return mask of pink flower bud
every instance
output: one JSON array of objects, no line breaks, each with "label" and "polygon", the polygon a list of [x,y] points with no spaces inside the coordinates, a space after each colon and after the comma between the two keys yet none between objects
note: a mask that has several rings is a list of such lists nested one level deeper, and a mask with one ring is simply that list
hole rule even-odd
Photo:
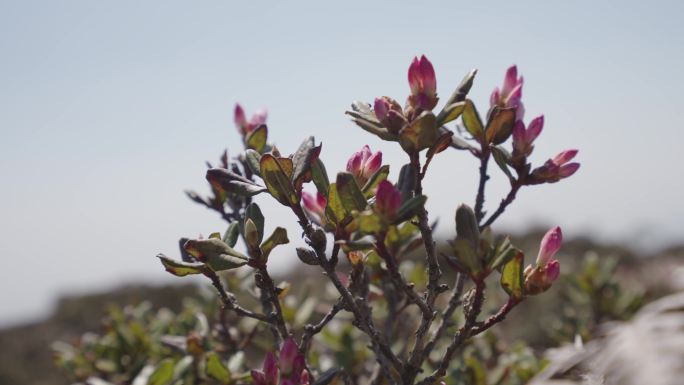
[{"label": "pink flower bud", "polygon": [[537,168],[532,171],[531,176],[528,181],[529,184],[549,183],[553,183],[572,175],[579,169],[580,165],[579,163],[567,163],[575,157],[578,152],[576,149],[562,151],[552,159],[547,160],[544,165]]},{"label": "pink flower bud", "polygon": [[390,132],[395,134],[399,132],[407,122],[402,109],[398,102],[395,100],[384,95],[383,97],[375,99],[374,106],[374,113],[376,117],[384,127],[386,127]]},{"label": "pink flower bud", "polygon": [[551,260],[546,266],[546,279],[549,283],[556,281],[560,274],[560,265],[559,261],[555,260]]},{"label": "pink flower bud", "polygon": [[522,120],[519,120],[515,123],[512,136],[513,140],[514,157],[523,158],[530,155],[533,149],[533,143],[542,131],[544,123],[544,116],[540,114],[540,116],[532,120],[526,129]]},{"label": "pink flower bud", "polygon": [[382,180],[379,184],[376,190],[376,195],[375,208],[378,213],[390,219],[395,217],[402,202],[401,194],[395,186],[390,182],[386,180]]},{"label": "pink flower bud", "polygon": [[373,154],[367,144],[361,150],[354,153],[347,163],[346,170],[351,173],[352,173],[359,187],[363,187],[370,177],[381,167],[382,161],[382,153],[379,151]]},{"label": "pink flower bud", "polygon": [[546,266],[560,249],[562,240],[562,232],[560,227],[556,226],[547,232],[542,239],[540,245],[540,249],[536,261],[536,266]]},{"label": "pink flower bud", "polygon": [[411,91],[411,96],[408,103],[416,109],[431,110],[435,107],[437,101],[435,71],[430,61],[423,55],[419,60],[416,56],[409,67],[408,75],[408,79]]},{"label": "pink flower bud", "polygon": [[521,100],[522,96],[522,92],[523,80],[522,76],[518,77],[517,68],[514,64],[513,66],[509,67],[506,73],[503,85],[500,90],[498,87],[494,89],[490,97],[490,102],[491,108],[498,106],[504,108],[516,108],[516,120],[522,120],[524,115],[524,107]]},{"label": "pink flower bud", "polygon": [[296,365],[299,366],[298,357],[303,358],[296,343],[292,337],[288,337],[284,342],[280,352],[279,361],[279,365],[282,375],[289,377],[293,372]]},{"label": "pink flower bud", "polygon": [[324,226],[326,222],[325,210],[327,205],[327,200],[322,194],[317,192],[315,196],[307,192],[302,192],[302,200],[303,206],[306,211],[311,219],[319,225]]},{"label": "pink flower bud", "polygon": [[275,357],[272,352],[268,352],[266,356],[265,360],[263,364],[263,371],[256,370],[252,370],[251,374],[254,381],[255,385],[278,385],[278,365]]},{"label": "pink flower bud", "polygon": [[559,166],[564,164],[571,160],[575,157],[579,150],[573,149],[570,150],[566,150],[560,153],[553,158],[552,161],[554,164]]},{"label": "pink flower bud", "polygon": [[239,133],[244,137],[245,136],[258,127],[266,123],[267,117],[267,112],[264,108],[258,111],[248,120],[246,119],[246,115],[241,105],[237,103],[234,110],[234,121]]}]

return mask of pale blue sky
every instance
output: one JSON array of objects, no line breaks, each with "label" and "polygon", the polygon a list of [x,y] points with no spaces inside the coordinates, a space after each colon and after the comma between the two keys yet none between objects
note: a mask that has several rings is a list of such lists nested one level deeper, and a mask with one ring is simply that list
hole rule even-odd
[{"label": "pale blue sky", "polygon": [[[141,280],[152,282],[170,281],[153,256],[160,251],[175,256],[177,238],[224,230],[218,217],[187,200],[181,191],[189,187],[206,192],[203,161],[214,161],[225,147],[240,147],[230,116],[235,101],[241,101],[249,113],[262,106],[269,108],[271,137],[284,152],[290,152],[311,132],[324,143],[322,156],[331,171],[343,166],[349,154],[364,143],[383,150],[393,165],[393,178],[403,159],[396,149],[356,128],[343,114],[351,101],[387,94],[403,101],[407,93],[406,70],[413,55],[426,54],[435,65],[439,92],[445,99],[469,68],[480,69],[471,97],[485,107],[490,90],[501,82],[506,66],[516,63],[526,80],[524,96],[528,119],[544,112],[547,122],[533,158],[538,163],[566,148],[578,147],[582,170],[568,181],[523,190],[516,205],[501,219],[499,229],[521,230],[531,223],[561,224],[567,237],[589,234],[612,240],[624,239],[657,249],[682,234],[684,168],[681,159],[684,50],[683,3],[679,1],[581,1],[309,2],[125,1],[22,1],[0,1],[0,251],[5,274],[0,281],[0,325],[46,313],[58,294]],[[443,217],[441,231],[451,230],[451,218],[456,204],[473,202],[476,163],[467,154],[451,151],[438,157],[426,182],[431,213]],[[276,210],[267,226],[286,225],[297,239],[296,225],[282,208],[261,198],[265,210]],[[490,186],[489,204],[495,204],[505,192],[505,182],[498,174]],[[279,252],[280,266],[293,263]]]}]

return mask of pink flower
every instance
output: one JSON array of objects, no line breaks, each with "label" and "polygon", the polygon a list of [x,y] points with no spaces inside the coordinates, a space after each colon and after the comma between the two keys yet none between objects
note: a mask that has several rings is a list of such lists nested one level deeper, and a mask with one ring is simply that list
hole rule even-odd
[{"label": "pink flower", "polygon": [[374,99],[374,112],[376,117],[390,132],[395,134],[399,132],[407,122],[403,114],[403,110],[397,101],[384,95],[383,97]]},{"label": "pink flower", "polygon": [[263,366],[263,371],[255,370],[251,370],[251,375],[254,381],[255,385],[278,385],[278,364],[274,355],[270,352],[268,352],[265,360]]},{"label": "pink flower", "polygon": [[524,115],[524,107],[521,100],[522,96],[523,76],[518,77],[517,68],[514,64],[513,66],[509,67],[506,73],[503,85],[501,89],[497,87],[494,89],[490,97],[490,102],[491,108],[498,106],[502,108],[516,108],[516,119],[521,120]]},{"label": "pink flower", "polygon": [[317,191],[316,196],[306,192],[302,192],[302,199],[304,208],[307,212],[312,220],[321,226],[324,226],[326,222],[325,210],[327,205],[327,200],[324,195],[318,192]]},{"label": "pink flower", "polygon": [[373,154],[367,144],[361,150],[354,153],[347,163],[346,170],[354,175],[354,177],[360,187],[363,187],[370,178],[382,165],[382,153],[379,151]]},{"label": "pink flower", "polygon": [[284,342],[280,352],[279,362],[279,366],[281,373],[281,380],[286,380],[291,381],[292,384],[296,385],[300,385],[301,376],[305,366],[305,360],[303,354],[301,354],[297,345],[293,338],[289,337]]},{"label": "pink flower", "polygon": [[567,163],[574,158],[578,152],[575,148],[561,152],[552,159],[547,160],[544,165],[533,170],[531,176],[529,183],[531,184],[546,183],[553,183],[572,175],[579,169],[580,164],[575,162]]},{"label": "pink flower", "polygon": [[375,211],[389,219],[391,219],[395,217],[402,202],[401,192],[390,182],[385,179],[378,184],[376,191]]},{"label": "pink flower", "polygon": [[560,248],[562,240],[562,232],[560,227],[556,226],[548,231],[544,236],[540,244],[540,249],[537,258],[536,262],[537,266],[544,266],[548,264],[558,251]]},{"label": "pink flower", "polygon": [[555,227],[548,231],[544,236],[540,244],[540,248],[535,265],[528,265],[524,272],[525,282],[524,281],[526,294],[534,295],[548,290],[556,279],[557,280],[560,274],[560,265],[559,261],[553,258],[560,248],[562,240],[562,233],[560,227]]},{"label": "pink flower", "polygon": [[430,61],[424,55],[419,58],[414,57],[408,71],[408,79],[411,91],[411,95],[409,98],[409,104],[416,109],[428,110],[432,110],[437,103],[436,82],[435,71]]},{"label": "pink flower", "polygon": [[514,157],[525,157],[531,154],[533,147],[533,143],[540,134],[543,128],[544,122],[544,116],[540,115],[539,117],[533,119],[526,128],[522,120],[519,120],[515,123],[512,134],[513,141]]},{"label": "pink flower", "polygon": [[258,127],[265,124],[267,119],[267,111],[264,109],[257,111],[248,121],[246,118],[245,112],[240,104],[236,104],[234,111],[234,121],[239,133],[244,137],[245,136]]}]

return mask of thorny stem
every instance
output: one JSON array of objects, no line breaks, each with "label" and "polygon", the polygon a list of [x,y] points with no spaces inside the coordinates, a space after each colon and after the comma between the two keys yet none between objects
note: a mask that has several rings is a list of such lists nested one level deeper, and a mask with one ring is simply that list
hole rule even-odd
[{"label": "thorny stem", "polygon": [[484,216],[483,208],[485,197],[485,189],[486,183],[489,178],[487,174],[488,163],[490,156],[490,152],[488,148],[483,146],[483,148],[479,156],[480,160],[479,175],[479,182],[475,205],[474,210],[478,224],[483,218]]},{"label": "thorny stem", "polygon": [[[403,365],[393,352],[381,334],[376,328],[373,322],[371,314],[371,309],[367,302],[362,299],[356,300],[348,289],[340,280],[335,272],[335,268],[326,257],[325,250],[318,245],[312,244],[311,238],[312,238],[315,230],[304,213],[300,205],[293,205],[292,209],[298,219],[300,225],[304,231],[307,241],[314,250],[318,258],[318,262],[343,299],[345,308],[353,313],[355,318],[354,325],[369,336],[373,350],[376,354],[382,368],[387,361],[398,373],[402,373]],[[385,372],[388,376],[391,373]]]},{"label": "thorny stem", "polygon": [[[497,209],[489,218],[485,223],[480,226],[480,230],[481,230],[491,225],[505,210],[514,200],[518,191],[523,185],[519,180],[512,182],[511,189],[508,194],[500,203]],[[478,219],[481,220],[481,218]]]}]

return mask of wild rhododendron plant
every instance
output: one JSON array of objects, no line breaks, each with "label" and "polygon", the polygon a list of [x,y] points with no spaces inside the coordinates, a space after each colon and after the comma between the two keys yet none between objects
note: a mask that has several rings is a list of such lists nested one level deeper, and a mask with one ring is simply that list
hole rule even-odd
[{"label": "wild rhododendron plant", "polygon": [[[353,150],[344,170],[331,174],[323,161],[325,154],[323,145],[310,136],[291,155],[270,143],[265,110],[248,118],[240,105],[235,106],[234,119],[245,149],[230,159],[225,151],[218,167],[209,166],[206,176],[214,194],[207,199],[189,191],[190,198],[219,213],[228,223],[226,231],[203,238],[182,240],[182,261],[158,255],[167,271],[177,276],[205,275],[218,293],[222,308],[220,330],[233,340],[242,333],[246,343],[215,346],[195,340],[192,356],[213,373],[205,378],[223,383],[271,385],[346,383],[391,384],[450,384],[450,366],[459,364],[461,350],[475,337],[499,323],[522,302],[548,290],[560,274],[560,261],[555,259],[563,241],[560,227],[554,227],[542,238],[536,261],[525,267],[525,255],[506,236],[494,236],[491,227],[525,186],[557,182],[577,172],[576,149],[565,150],[536,167],[529,161],[544,126],[543,115],[525,123],[522,98],[523,79],[514,65],[507,70],[502,86],[494,88],[486,115],[482,117],[468,95],[477,71],[470,72],[438,111],[437,80],[432,63],[424,56],[412,60],[408,72],[409,94],[404,105],[389,96],[380,96],[371,103],[355,102],[347,113],[355,124],[382,140],[397,143],[406,155],[406,163],[397,168],[384,163],[381,151],[372,152],[372,144]],[[447,249],[438,251],[433,235],[434,225],[425,207],[428,194],[422,186],[432,160],[445,150],[456,150],[475,158],[479,164],[479,180],[473,182],[476,191],[473,205],[462,204],[455,210],[455,233]],[[288,284],[274,280],[269,270],[271,250],[289,243],[291,237],[282,226],[266,232],[269,216],[256,204],[255,198],[275,200],[288,209],[301,228],[306,246],[295,249],[301,264],[313,266],[306,270],[311,280],[324,277],[326,284],[315,288],[316,296],[300,289],[307,281]],[[485,209],[485,194],[492,159],[510,185],[510,192],[490,211]],[[240,290],[254,294],[255,302],[250,304],[242,303],[226,282],[233,271],[242,271]],[[229,360],[251,346],[241,373],[228,371]],[[234,317],[232,326],[225,321],[231,313]]]}]

